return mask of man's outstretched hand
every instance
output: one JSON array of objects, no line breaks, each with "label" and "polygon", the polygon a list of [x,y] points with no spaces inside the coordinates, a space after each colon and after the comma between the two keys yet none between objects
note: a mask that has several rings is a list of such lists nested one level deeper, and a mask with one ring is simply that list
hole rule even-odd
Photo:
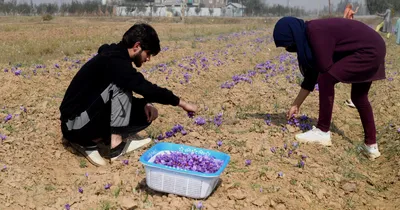
[{"label": "man's outstretched hand", "polygon": [[197,106],[193,104],[188,103],[182,100],[181,99],[178,106],[185,110],[185,111],[190,112],[197,112]]}]

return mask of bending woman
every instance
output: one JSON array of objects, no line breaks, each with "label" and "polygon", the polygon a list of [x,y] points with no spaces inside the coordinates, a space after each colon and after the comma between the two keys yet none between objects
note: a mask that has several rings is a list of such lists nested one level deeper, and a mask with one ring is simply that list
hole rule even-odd
[{"label": "bending woman", "polygon": [[364,154],[372,160],[380,156],[376,139],[376,130],[372,108],[368,99],[368,95],[372,82],[378,80],[385,79],[385,70],[384,61],[386,53],[386,48],[385,43],[381,36],[368,26],[361,22],[341,18],[337,18],[314,20],[308,22],[292,17],[284,17],[276,23],[273,34],[276,47],[285,47],[287,51],[297,53],[300,71],[304,77],[299,93],[288,112],[288,118],[298,113],[301,105],[309,94],[314,88],[317,81],[319,88],[319,117],[317,126],[311,130],[301,134],[296,135],[296,139],[301,142],[306,142],[317,143],[328,146],[332,144],[329,130],[331,121],[334,99],[334,85],[339,82],[352,84],[351,93],[351,98],[359,113],[364,130],[365,138],[365,143],[361,147]]}]

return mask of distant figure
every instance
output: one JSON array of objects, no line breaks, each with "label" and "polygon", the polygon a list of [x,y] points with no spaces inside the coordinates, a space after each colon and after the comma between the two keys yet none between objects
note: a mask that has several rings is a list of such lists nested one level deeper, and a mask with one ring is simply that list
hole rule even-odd
[{"label": "distant figure", "polygon": [[[348,3],[344,12],[344,14],[343,18],[350,19],[354,19],[354,14],[358,12],[359,7],[356,8],[356,11],[353,11],[352,8],[352,4],[350,3]],[[345,102],[346,105],[352,108],[356,108],[354,104],[351,99],[347,99]]]},{"label": "distant figure", "polygon": [[395,28],[395,29],[394,31],[397,36],[396,38],[396,42],[399,46],[400,44],[400,17],[397,21]]},{"label": "distant figure", "polygon": [[[300,91],[287,113],[288,119],[299,112],[299,108],[318,82],[319,92],[319,116],[317,126],[311,130],[295,136],[298,141],[306,143],[316,143],[328,146],[332,145],[330,129],[335,93],[335,84],[340,82],[352,84],[351,93],[351,98],[359,113],[364,130],[365,141],[360,148],[368,158],[374,159],[380,156],[376,139],[376,130],[373,113],[368,97],[368,93],[373,81],[385,79],[385,66],[386,46],[384,41],[380,35],[364,23],[341,18],[333,18],[313,20],[307,22],[293,17],[284,17],[276,23],[273,34],[276,47],[284,47],[289,52],[297,53],[300,72],[304,77]],[[348,33],[350,28],[353,33]]]},{"label": "distant figure", "polygon": [[358,6],[354,12],[352,9],[352,4],[350,3],[348,3],[345,9],[343,18],[350,19],[354,19],[354,14],[358,12],[359,7]]},{"label": "distant figure", "polygon": [[377,14],[377,15],[383,17],[383,22],[379,24],[376,28],[377,33],[379,31],[380,31],[384,33],[387,33],[387,38],[391,38],[390,37],[392,30],[391,12],[391,9],[387,9],[384,14],[378,13]]}]

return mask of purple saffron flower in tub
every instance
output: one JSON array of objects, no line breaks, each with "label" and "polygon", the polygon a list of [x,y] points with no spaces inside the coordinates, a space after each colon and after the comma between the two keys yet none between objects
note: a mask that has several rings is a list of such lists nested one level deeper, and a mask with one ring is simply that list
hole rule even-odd
[{"label": "purple saffron flower in tub", "polygon": [[4,72],[8,72],[9,71],[6,67],[4,70]]},{"label": "purple saffron flower in tub", "polygon": [[271,147],[270,150],[273,154],[274,153],[276,152],[276,148],[275,147]]},{"label": "purple saffron flower in tub", "polygon": [[124,160],[121,162],[125,165],[128,165],[129,164],[129,160]]},{"label": "purple saffron flower in tub", "polygon": [[306,155],[302,155],[301,157],[304,161],[307,157]]},{"label": "purple saffron flower in tub", "polygon": [[287,144],[285,142],[284,147],[285,151],[287,148]]},{"label": "purple saffron flower in tub", "polygon": [[83,190],[80,186],[78,189],[79,193],[83,193]]},{"label": "purple saffron flower in tub", "polygon": [[398,127],[397,132],[400,133],[400,128],[399,129]]},{"label": "purple saffron flower in tub", "polygon": [[104,188],[105,189],[110,189],[111,185],[112,184],[106,184]]},{"label": "purple saffron flower in tub", "polygon": [[245,165],[248,166],[251,164],[251,160],[245,160]]},{"label": "purple saffron flower in tub", "polygon": [[55,64],[54,67],[59,68],[60,68],[59,64]]},{"label": "purple saffron flower in tub", "polygon": [[70,210],[70,204],[65,204],[65,208],[66,210]]}]

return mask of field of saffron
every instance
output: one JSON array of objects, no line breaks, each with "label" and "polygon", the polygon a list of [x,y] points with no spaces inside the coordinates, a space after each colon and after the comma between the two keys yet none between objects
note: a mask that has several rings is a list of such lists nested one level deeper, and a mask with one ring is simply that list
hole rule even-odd
[{"label": "field of saffron", "polygon": [[[152,22],[160,37],[162,51],[140,69],[147,79],[198,105],[201,110],[194,116],[189,116],[177,107],[158,105],[159,117],[151,126],[138,135],[152,137],[155,142],[170,142],[220,151],[230,155],[230,162],[221,176],[221,181],[213,193],[204,201],[153,191],[146,186],[144,168],[138,158],[152,145],[127,155],[105,167],[95,167],[72,149],[62,144],[58,109],[65,91],[73,77],[82,65],[95,54],[100,45],[119,41],[126,30],[138,20],[127,18],[81,18],[59,17],[44,23],[40,17],[0,17],[0,76],[1,80],[0,95],[0,209],[227,209],[400,209],[400,50],[400,46],[396,46],[393,37],[387,40],[387,79],[373,83],[369,96],[376,121],[378,144],[383,155],[374,162],[369,161],[358,152],[357,148],[363,141],[363,131],[357,110],[347,107],[343,102],[350,97],[350,84],[337,84],[331,131],[333,135],[333,147],[327,148],[322,146],[298,144],[294,139],[294,135],[315,125],[318,114],[318,88],[307,98],[300,111],[302,115],[294,120],[286,121],[286,112],[297,94],[302,77],[298,69],[296,57],[280,49],[276,49],[271,35],[275,19],[188,19],[188,24],[174,23],[174,19],[159,19]],[[379,21],[369,19],[367,24],[376,25]]]}]

